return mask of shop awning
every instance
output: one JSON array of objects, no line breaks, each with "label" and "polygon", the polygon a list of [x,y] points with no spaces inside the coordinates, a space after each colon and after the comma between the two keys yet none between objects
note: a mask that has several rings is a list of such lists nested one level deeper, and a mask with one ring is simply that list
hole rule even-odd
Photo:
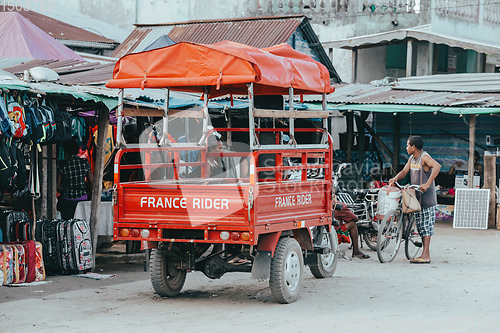
[{"label": "shop awning", "polygon": [[308,56],[296,51],[287,44],[282,44],[268,48],[260,49],[228,41],[208,45],[184,42],[159,49],[127,55],[122,58],[116,63],[113,75],[113,79],[105,85],[109,88],[169,88],[177,90],[203,93],[205,85],[209,87],[210,98],[227,94],[247,94],[247,83],[255,83],[254,93],[262,95],[283,94],[288,94],[289,87],[294,87],[294,94],[317,94],[333,92],[328,71],[326,67]]}]

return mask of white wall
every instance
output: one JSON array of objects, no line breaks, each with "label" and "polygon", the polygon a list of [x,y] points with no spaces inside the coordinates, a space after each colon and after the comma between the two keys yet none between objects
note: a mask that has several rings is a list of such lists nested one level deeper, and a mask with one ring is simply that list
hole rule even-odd
[{"label": "white wall", "polygon": [[358,52],[357,83],[369,83],[374,80],[383,79],[386,75],[386,47],[384,46],[365,49],[360,49]]}]

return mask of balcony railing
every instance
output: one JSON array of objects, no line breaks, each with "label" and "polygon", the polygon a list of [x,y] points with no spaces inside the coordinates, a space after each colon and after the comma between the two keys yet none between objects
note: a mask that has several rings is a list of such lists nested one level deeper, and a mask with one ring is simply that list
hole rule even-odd
[{"label": "balcony railing", "polygon": [[[437,15],[470,22],[477,23],[479,22],[480,0],[434,0],[435,11]],[[491,5],[491,4],[487,6],[494,6],[498,8],[498,4]],[[484,14],[488,15],[487,10]],[[493,14],[499,14],[497,12]]]},{"label": "balcony railing", "polygon": [[349,12],[353,14],[356,13],[379,14],[402,13],[417,13],[430,7],[430,0],[250,0],[252,10],[253,14],[266,16],[273,15],[305,15],[313,18],[317,15],[323,15],[340,14]]}]

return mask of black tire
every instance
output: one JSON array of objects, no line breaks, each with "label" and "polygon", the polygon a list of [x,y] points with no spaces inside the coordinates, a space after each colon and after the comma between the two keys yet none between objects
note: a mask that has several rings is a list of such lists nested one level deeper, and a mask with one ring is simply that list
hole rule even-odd
[{"label": "black tire", "polygon": [[373,227],[373,229],[370,228],[367,232],[363,234],[363,240],[371,250],[376,251],[377,251],[377,245],[378,227],[378,223],[376,222],[371,222]]},{"label": "black tire", "polygon": [[150,264],[151,276],[151,280],[154,291],[161,297],[173,297],[178,295],[182,288],[185,282],[187,271],[175,267],[173,263],[162,250],[156,249],[152,249]]},{"label": "black tire", "polygon": [[276,249],[271,261],[270,276],[270,280],[269,282],[271,291],[274,298],[277,302],[284,304],[295,302],[298,298],[300,293],[303,277],[304,268],[302,251],[298,242],[292,238],[285,237],[280,239],[276,247]]},{"label": "black tire", "polygon": [[418,256],[422,248],[422,240],[418,232],[415,221],[414,215],[411,216],[406,214],[404,222],[407,222],[408,227],[406,231],[405,240],[405,253],[407,260],[411,260]]},{"label": "black tire", "polygon": [[314,277],[319,278],[324,278],[331,277],[335,272],[337,266],[338,260],[338,239],[334,228],[332,227],[332,231],[328,232],[325,227],[318,227],[322,235],[320,236],[321,241],[321,245],[330,247],[330,252],[326,254],[313,253],[312,256],[314,256],[314,263],[309,265],[310,270]]},{"label": "black tire", "polygon": [[400,245],[402,236],[401,219],[401,215],[397,210],[393,210],[386,215],[378,227],[377,244],[377,254],[379,259],[381,263],[391,262],[396,256],[398,252]]}]

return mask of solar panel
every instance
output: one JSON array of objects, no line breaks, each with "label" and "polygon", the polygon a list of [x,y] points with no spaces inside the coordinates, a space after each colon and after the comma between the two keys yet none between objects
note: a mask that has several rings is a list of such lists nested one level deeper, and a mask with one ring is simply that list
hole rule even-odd
[{"label": "solar panel", "polygon": [[454,211],[453,228],[487,229],[488,225],[489,201],[490,193],[490,189],[456,189]]}]

